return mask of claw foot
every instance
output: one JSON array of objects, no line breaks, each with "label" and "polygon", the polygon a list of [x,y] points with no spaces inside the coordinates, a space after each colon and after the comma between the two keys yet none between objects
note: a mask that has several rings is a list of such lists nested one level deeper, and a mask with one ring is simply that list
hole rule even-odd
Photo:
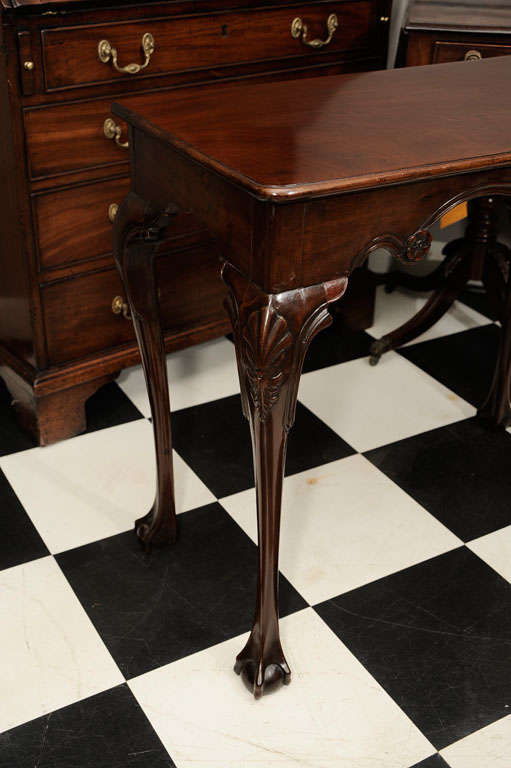
[{"label": "claw foot", "polygon": [[152,545],[157,546],[162,546],[175,543],[177,534],[175,520],[167,513],[163,519],[155,513],[154,506],[146,515],[140,518],[135,521],[135,530],[138,538],[145,548],[146,552],[150,551]]},{"label": "claw foot", "polygon": [[285,658],[279,641],[275,641],[263,650],[258,642],[251,637],[244,649],[237,657],[234,670],[241,677],[245,685],[253,694],[257,700],[264,694],[274,690],[282,684],[286,685],[291,682],[291,672]]},{"label": "claw foot", "polygon": [[379,361],[383,354],[389,350],[391,346],[388,340],[384,337],[380,339],[373,342],[370,348],[370,356],[369,361],[371,366],[377,365]]}]

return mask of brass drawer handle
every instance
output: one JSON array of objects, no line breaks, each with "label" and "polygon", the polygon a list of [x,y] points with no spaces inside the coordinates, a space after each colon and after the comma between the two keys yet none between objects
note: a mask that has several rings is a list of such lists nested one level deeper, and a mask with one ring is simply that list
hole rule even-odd
[{"label": "brass drawer handle", "polygon": [[465,54],[464,59],[466,61],[478,61],[482,59],[483,57],[480,51],[473,49],[474,50],[470,50]]},{"label": "brass drawer handle", "polygon": [[292,21],[291,28],[291,36],[296,39],[300,38],[304,44],[316,49],[327,46],[332,40],[333,36],[339,25],[338,19],[336,14],[330,14],[327,20],[327,26],[328,36],[324,41],[318,38],[310,40],[307,39],[308,31],[308,27],[299,16]]},{"label": "brass drawer handle", "polygon": [[108,218],[111,223],[114,223],[119,207],[120,206],[116,203],[111,203],[108,207]]},{"label": "brass drawer handle", "polygon": [[104,123],[103,130],[104,128],[104,134],[107,139],[114,140],[117,145],[121,148],[125,149],[129,148],[129,142],[121,142],[120,138],[121,136],[122,130],[120,126],[118,126],[112,118],[107,118]]},{"label": "brass drawer handle", "polygon": [[131,320],[130,309],[128,303],[124,300],[122,296],[116,296],[113,300],[111,306],[113,314],[117,315],[121,315],[126,319]]},{"label": "brass drawer handle", "polygon": [[122,67],[118,66],[117,53],[117,49],[113,47],[108,40],[101,40],[98,45],[98,57],[101,62],[107,64],[111,59],[114,69],[121,73],[133,75],[138,73],[144,69],[149,65],[151,57],[155,50],[155,41],[153,35],[147,32],[143,36],[141,42],[141,47],[145,57],[143,64],[132,63]]}]

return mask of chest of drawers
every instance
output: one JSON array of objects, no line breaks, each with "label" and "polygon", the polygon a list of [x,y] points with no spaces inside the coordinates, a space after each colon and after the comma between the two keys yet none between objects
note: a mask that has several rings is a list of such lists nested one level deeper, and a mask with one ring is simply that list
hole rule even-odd
[{"label": "chest of drawers", "polygon": [[511,55],[511,0],[430,0],[412,0],[405,25],[402,52],[402,62],[410,66],[434,63],[444,63],[458,61],[476,61],[483,58],[505,55]]},{"label": "chest of drawers", "polygon": [[[109,104],[118,99],[147,114],[164,100],[171,104],[174,90],[234,79],[294,78],[384,67],[391,0],[311,0],[308,4],[258,0],[178,0],[171,2],[84,3],[77,0],[1,0],[0,126],[0,374],[10,391],[19,420],[41,445],[76,434],[85,428],[84,401],[102,385],[139,359],[133,329],[126,312],[122,288],[111,257],[111,228],[117,205],[127,193],[129,169],[125,127],[112,121]],[[158,265],[166,348],[175,349],[219,335],[228,330],[216,257],[206,235],[190,214],[183,210]]]}]

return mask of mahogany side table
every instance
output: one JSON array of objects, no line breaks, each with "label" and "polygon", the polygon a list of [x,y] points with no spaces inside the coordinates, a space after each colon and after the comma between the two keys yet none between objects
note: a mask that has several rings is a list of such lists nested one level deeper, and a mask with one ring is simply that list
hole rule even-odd
[{"label": "mahogany side table", "polygon": [[[114,253],[129,299],[148,384],[156,442],[158,485],[154,509],[137,523],[138,536],[147,545],[175,539],[176,526],[173,496],[169,402],[154,264],[162,239],[178,210],[191,210],[211,232],[223,262],[222,275],[230,291],[227,305],[233,328],[244,412],[251,429],[257,496],[259,567],[255,621],[248,641],[234,667],[256,695],[291,678],[279,638],[277,581],[280,518],[287,435],[293,424],[299,379],[306,350],[312,338],[331,322],[328,305],[343,297],[351,271],[382,245],[406,260],[415,261],[427,254],[431,241],[429,226],[461,201],[511,194],[511,104],[501,96],[510,89],[511,57],[485,60],[473,68],[460,63],[239,87],[235,82],[212,92],[200,87],[172,96],[172,108],[162,109],[156,125],[115,103],[111,111],[130,125],[132,185],[115,221]],[[504,321],[494,383],[482,414],[499,424],[506,424],[510,413],[511,339],[511,283],[508,266],[495,262],[489,266]],[[349,392],[341,394],[349,405]]]}]

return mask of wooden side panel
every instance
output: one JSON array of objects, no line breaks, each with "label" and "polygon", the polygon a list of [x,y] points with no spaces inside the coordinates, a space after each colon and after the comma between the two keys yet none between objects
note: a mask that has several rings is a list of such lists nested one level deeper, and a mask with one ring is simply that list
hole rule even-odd
[{"label": "wooden side panel", "polygon": [[[498,171],[467,174],[387,188],[383,197],[380,189],[312,201],[307,204],[304,233],[303,278],[304,284],[312,284],[344,274],[360,263],[361,257],[373,239],[388,233],[404,241],[443,205],[458,195],[489,183],[511,183],[511,167]],[[341,220],[342,228],[338,227]]]},{"label": "wooden side panel", "polygon": [[[11,77],[10,84],[8,72],[14,70],[17,53],[13,28],[2,26],[0,18],[0,180],[0,320],[0,342],[18,356],[29,362],[34,362],[30,308],[30,293],[28,275],[28,257],[24,242],[24,232],[30,237],[30,222],[25,219],[21,204],[24,168],[21,139],[14,122],[19,114],[18,80]],[[13,58],[13,66],[8,69]]]},{"label": "wooden side panel", "polygon": [[411,30],[407,32],[406,59],[406,66],[419,66],[432,63],[434,39],[430,33],[424,33]]},{"label": "wooden side panel", "polygon": [[[138,131],[130,131],[130,140],[136,143],[136,156],[141,161],[132,167],[133,189],[141,198],[154,205],[155,209],[162,211],[173,201],[182,211],[192,209],[198,220],[210,233],[212,237],[218,238],[218,246],[222,256],[227,257],[247,275],[252,275],[252,223],[255,199],[240,193],[234,186],[215,174],[209,173],[177,152],[163,151],[160,142]],[[174,196],[173,200],[166,199],[170,191]],[[168,184],[172,178],[172,190]],[[135,156],[132,151],[132,163]]]}]

